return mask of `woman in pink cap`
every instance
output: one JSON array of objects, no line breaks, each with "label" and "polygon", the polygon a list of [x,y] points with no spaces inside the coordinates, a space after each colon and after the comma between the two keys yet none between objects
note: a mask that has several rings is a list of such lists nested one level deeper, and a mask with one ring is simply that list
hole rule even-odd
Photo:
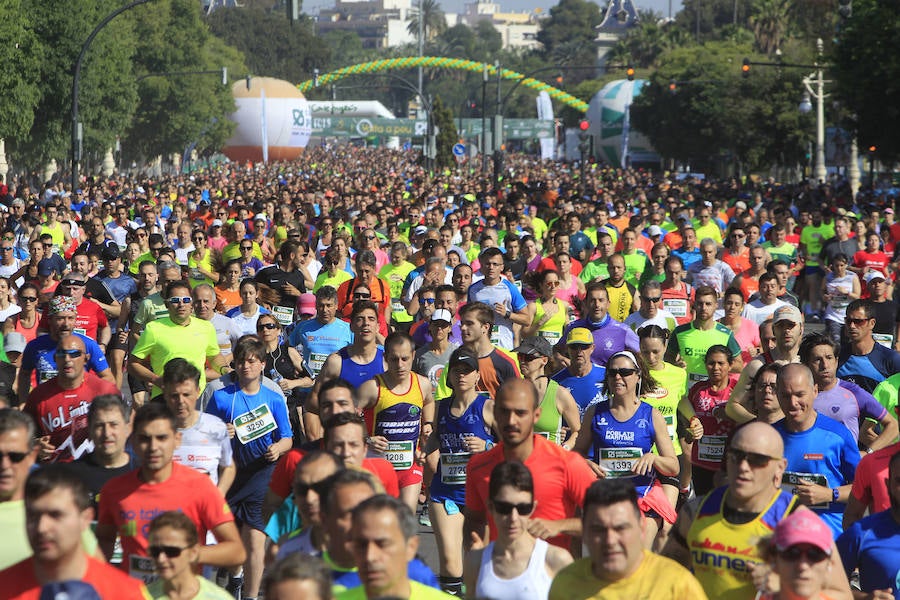
[{"label": "woman in pink cap", "polygon": [[831,569],[843,570],[839,556],[832,552],[834,547],[831,529],[812,510],[800,509],[778,523],[773,536],[763,541],[763,555],[768,557],[773,570],[780,582],[780,591],[759,594],[760,600],[832,600],[823,591]]}]

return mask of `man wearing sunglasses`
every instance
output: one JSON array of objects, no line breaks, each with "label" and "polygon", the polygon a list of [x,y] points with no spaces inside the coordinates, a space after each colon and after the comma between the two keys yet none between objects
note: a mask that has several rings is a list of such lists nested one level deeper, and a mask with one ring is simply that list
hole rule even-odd
[{"label": "man wearing sunglasses", "polygon": [[215,328],[210,322],[192,316],[192,298],[189,284],[181,280],[168,283],[164,290],[169,316],[148,322],[132,351],[128,366],[129,374],[152,384],[151,399],[162,394],[160,385],[165,364],[171,359],[179,357],[187,360],[201,371],[200,389],[206,386],[206,364],[208,359],[210,368],[221,374],[230,369],[220,351]]},{"label": "man wearing sunglasses", "polygon": [[640,301],[640,307],[638,311],[631,314],[624,322],[631,330],[637,332],[640,328],[650,325],[657,325],[666,330],[671,334],[678,325],[674,315],[662,307],[662,295],[661,282],[652,279],[642,282],[639,289]]},{"label": "man wearing sunglasses", "polygon": [[900,371],[900,353],[876,342],[873,334],[876,322],[875,307],[871,300],[853,300],[847,307],[844,330],[849,343],[842,345],[839,357],[838,377],[855,383],[870,393],[884,380]]},{"label": "man wearing sunglasses", "polygon": [[3,544],[0,544],[0,569],[4,569],[30,556],[32,552],[27,540],[25,527],[24,488],[26,479],[36,462],[39,449],[36,440],[36,429],[34,420],[22,411],[11,408],[2,408],[0,412],[0,525],[4,534]]},{"label": "man wearing sunglasses", "polygon": [[88,491],[77,476],[61,466],[53,466],[35,470],[24,484],[23,530],[28,532],[28,540],[24,546],[35,553],[0,572],[4,585],[4,598],[35,598],[47,593],[54,597],[76,597],[73,586],[79,589],[89,588],[95,598],[121,598],[125,600],[140,600],[149,597],[144,584],[131,578],[109,565],[89,555],[84,546],[84,535],[89,535],[93,512]]},{"label": "man wearing sunglasses", "polygon": [[[95,340],[105,352],[111,338],[112,332],[105,312],[99,303],[84,298],[87,284],[87,277],[82,273],[75,271],[70,271],[59,283],[56,293],[72,298],[75,304],[76,316],[74,332],[88,337]],[[47,317],[43,317],[38,327],[38,333],[46,333],[49,327]]]},{"label": "man wearing sunglasses", "polygon": [[[724,462],[726,479],[725,484],[704,497],[691,500],[683,506],[662,553],[691,569],[709,598],[752,598],[757,592],[756,581],[764,581],[769,569],[757,546],[759,538],[770,534],[778,522],[796,510],[806,510],[789,491],[780,486],[787,466],[782,438],[771,425],[755,421],[736,430],[727,449]],[[829,574],[828,586],[833,597],[850,598],[848,581],[838,568]]]},{"label": "man wearing sunglasses", "polygon": [[77,314],[74,300],[67,296],[57,295],[50,300],[46,313],[47,317],[48,333],[29,342],[22,354],[21,365],[18,376],[18,392],[20,404],[24,404],[32,387],[32,374],[35,374],[36,382],[40,384],[53,378],[58,374],[59,370],[55,355],[59,342],[72,334],[80,338],[86,350],[86,366],[102,379],[115,383],[115,380],[103,351],[99,345],[92,339],[75,331]]},{"label": "man wearing sunglasses", "polygon": [[70,462],[93,450],[93,444],[89,437],[88,410],[94,397],[104,394],[122,395],[114,383],[101,379],[95,374],[84,370],[87,359],[85,344],[79,336],[68,335],[59,342],[54,355],[59,372],[55,377],[36,387],[28,396],[24,411],[32,416],[38,425],[38,436],[40,440],[40,460],[48,462]]}]

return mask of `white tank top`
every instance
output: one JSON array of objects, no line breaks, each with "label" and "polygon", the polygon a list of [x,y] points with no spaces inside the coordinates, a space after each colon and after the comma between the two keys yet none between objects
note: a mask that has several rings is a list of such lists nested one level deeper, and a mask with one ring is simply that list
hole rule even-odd
[{"label": "white tank top", "polygon": [[542,600],[547,598],[552,580],[545,567],[545,562],[548,544],[545,540],[537,539],[526,569],[519,575],[510,579],[502,579],[495,574],[492,563],[494,541],[483,550],[478,580],[476,584],[475,597],[481,600],[518,600],[527,599]]}]

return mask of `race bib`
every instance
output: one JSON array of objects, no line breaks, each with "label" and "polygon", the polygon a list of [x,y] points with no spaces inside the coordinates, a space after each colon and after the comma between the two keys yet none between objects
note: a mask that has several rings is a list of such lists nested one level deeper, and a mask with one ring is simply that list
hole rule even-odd
[{"label": "race bib", "polygon": [[689,373],[688,376],[690,386],[702,381],[706,381],[708,378],[708,374],[694,373]]},{"label": "race bib", "polygon": [[272,431],[277,427],[273,416],[267,405],[264,404],[248,412],[238,416],[234,419],[235,433],[236,437],[242,444],[246,444],[267,434]]},{"label": "race bib", "polygon": [[727,436],[720,436],[704,435],[701,439],[696,441],[698,448],[698,458],[701,460],[716,463],[720,463],[724,456],[725,445]]},{"label": "race bib", "polygon": [[155,571],[155,563],[151,558],[134,555],[129,555],[129,575],[132,577],[142,581],[146,584],[152,583],[159,577]]},{"label": "race bib", "polygon": [[679,318],[686,317],[688,314],[688,303],[686,299],[672,298],[663,298],[662,303],[663,308],[671,313],[674,317]]},{"label": "race bib", "polygon": [[561,332],[557,331],[537,331],[538,335],[548,341],[552,346],[556,344],[562,337]]},{"label": "race bib", "polygon": [[676,420],[675,415],[662,415],[666,423],[667,433],[671,439],[675,440],[676,436]]},{"label": "race bib", "polygon": [[41,371],[38,378],[39,379],[39,383],[43,383],[51,379],[52,379],[58,375],[58,371],[52,370],[47,370],[45,371]]},{"label": "race bib", "polygon": [[598,463],[606,472],[606,478],[619,478],[634,477],[635,474],[632,469],[636,464],[643,454],[640,448],[632,447],[626,447],[622,448],[603,448],[599,450]]},{"label": "race bib", "polygon": [[74,333],[86,336],[86,332],[87,333],[85,328],[74,328],[73,331]]},{"label": "race bib", "polygon": [[385,457],[393,466],[395,470],[400,471],[409,469],[413,465],[415,442],[412,440],[405,440],[401,441],[389,441],[387,449],[385,453]]},{"label": "race bib", "polygon": [[499,326],[497,325],[493,325],[491,330],[490,339],[491,344],[495,346],[499,346],[501,339],[500,341]]},{"label": "race bib", "polygon": [[312,376],[316,377],[322,369],[326,360],[328,356],[327,354],[319,353],[311,353],[310,356],[309,365],[312,371]]},{"label": "race bib", "polygon": [[294,308],[281,306],[272,306],[272,313],[276,320],[283,326],[289,325],[293,322]]},{"label": "race bib", "polygon": [[872,336],[875,341],[885,347],[892,349],[893,347],[893,335],[889,334],[879,333],[874,333],[873,331]]},{"label": "race bib", "polygon": [[405,311],[405,308],[402,303],[399,299],[396,299],[391,301],[392,312],[397,313]]},{"label": "race bib", "polygon": [[466,469],[468,461],[472,453],[441,453],[440,457],[441,473],[441,481],[447,485],[465,485],[466,481]]},{"label": "race bib", "polygon": [[[796,486],[802,483],[810,483],[823,486],[828,487],[827,477],[823,474],[795,472],[786,471],[783,475],[782,480],[782,490],[795,495],[797,494]],[[829,502],[826,502],[808,506],[811,508],[829,508]]]},{"label": "race bib", "polygon": [[206,279],[205,275],[199,270],[200,269],[195,267],[190,269],[190,278],[195,280],[199,280],[201,281]]}]

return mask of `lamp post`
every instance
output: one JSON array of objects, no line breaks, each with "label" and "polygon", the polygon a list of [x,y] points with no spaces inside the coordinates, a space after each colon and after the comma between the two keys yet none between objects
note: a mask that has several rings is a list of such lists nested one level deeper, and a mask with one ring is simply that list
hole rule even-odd
[{"label": "lamp post", "polygon": [[485,64],[483,67],[482,94],[482,124],[481,141],[482,173],[487,173],[487,138],[486,115],[486,90],[489,79],[489,67]]},{"label": "lamp post", "polygon": [[146,3],[151,0],[133,0],[132,2],[117,9],[106,16],[94,29],[85,41],[80,52],[75,64],[73,80],[71,113],[72,117],[71,154],[71,182],[73,191],[78,187],[78,171],[81,158],[82,128],[79,122],[79,89],[81,70],[84,57],[91,44],[100,31],[113,19],[120,14],[135,7]]},{"label": "lamp post", "polygon": [[828,176],[825,164],[825,133],[824,110],[824,100],[829,95],[825,93],[825,83],[821,61],[821,56],[823,49],[823,40],[817,39],[817,50],[816,71],[802,79],[806,89],[799,107],[801,113],[808,113],[812,110],[811,99],[816,99],[816,134],[815,157],[814,176],[817,182],[824,182]]}]

